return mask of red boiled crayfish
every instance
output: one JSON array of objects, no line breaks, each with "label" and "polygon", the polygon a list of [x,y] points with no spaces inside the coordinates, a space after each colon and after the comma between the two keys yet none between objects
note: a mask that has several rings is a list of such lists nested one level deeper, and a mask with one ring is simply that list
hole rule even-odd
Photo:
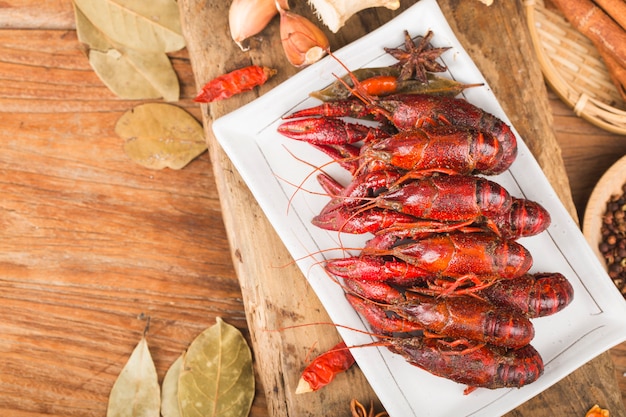
[{"label": "red boiled crayfish", "polygon": [[[356,123],[346,123],[342,119],[326,118],[308,118],[288,121],[279,126],[278,131],[287,137],[308,142],[315,145],[332,145],[342,147],[361,141],[366,142],[360,149],[358,171],[348,170],[352,173],[381,169],[426,170],[440,170],[464,175],[471,174],[495,175],[504,172],[514,160],[504,158],[504,151],[499,141],[492,134],[467,127],[448,125],[425,126],[402,131],[392,135],[385,129],[369,127]],[[344,162],[341,155],[329,155],[338,162]]]},{"label": "red boiled crayfish", "polygon": [[452,232],[444,234],[429,234],[417,239],[400,240],[387,247],[377,242],[381,247],[364,247],[360,256],[332,259],[326,261],[325,268],[329,273],[342,278],[381,281],[388,280],[388,271],[403,271],[403,277],[409,280],[446,278],[455,281],[450,290],[466,283],[475,283],[476,290],[490,285],[494,279],[509,279],[521,276],[528,272],[533,263],[530,252],[520,244],[512,240],[503,239],[491,233],[472,233]]},{"label": "red boiled crayfish", "polygon": [[[530,319],[552,315],[564,309],[573,299],[573,288],[570,282],[560,273],[538,273],[534,274],[528,274],[509,280],[495,280],[493,284],[473,294],[477,297],[483,299],[498,307],[502,307],[520,312]],[[384,281],[373,281],[361,279],[345,279],[345,285],[348,291],[372,301],[386,303],[395,303],[412,297],[414,293],[420,294],[424,292],[423,281],[416,280],[412,283],[404,277],[395,279],[391,278]]]},{"label": "red boiled crayfish", "polygon": [[503,186],[481,177],[453,175],[433,175],[415,179],[403,180],[402,174],[394,171],[377,171],[366,173],[352,182],[340,195],[333,198],[313,220],[313,223],[321,227],[330,220],[336,224],[337,213],[331,211],[341,207],[354,207],[359,209],[349,214],[358,216],[359,211],[364,211],[375,208],[394,211],[412,216],[418,219],[413,226],[430,232],[445,231],[486,220],[487,225],[494,230],[493,220],[503,216],[511,209],[513,198]]},{"label": "red boiled crayfish", "polygon": [[443,234],[431,234],[420,238],[397,242],[390,248],[384,248],[365,246],[362,251],[362,255],[387,256],[392,256],[437,275],[449,277],[480,276],[498,276],[504,278],[512,278],[520,276],[528,272],[533,262],[530,252],[523,246],[515,241],[501,238],[492,233],[478,232],[474,233],[452,232]]},{"label": "red boiled crayfish", "polygon": [[402,131],[392,137],[366,143],[361,149],[360,156],[363,160],[368,170],[393,168],[407,170],[432,170],[441,169],[464,175],[475,174],[493,175],[502,173],[509,168],[513,160],[505,158],[504,150],[499,142],[492,134],[469,128],[449,125],[425,127]]},{"label": "red boiled crayfish", "polygon": [[447,175],[433,175],[417,179],[403,182],[401,187],[394,187],[373,197],[370,202],[363,205],[364,209],[376,207],[393,210],[414,216],[421,219],[469,224],[477,220],[481,217],[493,218],[510,209],[513,199],[506,189],[499,184],[481,177],[473,176]]},{"label": "red boiled crayfish", "polygon": [[[472,296],[461,296],[440,298],[408,293],[406,295],[399,293],[396,301],[388,304],[380,304],[358,296],[346,294],[348,301],[370,324],[375,331],[398,333],[424,330],[430,335],[467,339],[512,348],[518,348],[529,344],[534,336],[534,328],[530,320],[520,312],[504,308],[499,308],[488,302]],[[391,328],[399,323],[389,321],[388,313],[393,313],[402,319],[400,328]],[[414,324],[413,328],[409,328],[409,324]]]},{"label": "red boiled crayfish", "polygon": [[[468,226],[459,227],[454,224],[438,227],[434,227],[434,231],[446,232],[456,230],[470,232],[493,232],[505,239],[513,240],[523,237],[533,236],[545,231],[552,221],[548,212],[539,203],[525,199],[512,198],[512,203],[510,209],[492,218],[479,219]],[[432,231],[420,224],[419,219],[414,219],[413,223],[406,219],[400,218],[401,213],[397,213],[398,220],[395,225],[374,230],[373,226],[368,228],[367,232],[374,232],[378,235],[372,243],[379,241],[389,241],[389,239],[412,238],[416,236],[420,236]],[[360,222],[366,225],[369,220],[367,211],[363,213],[357,212],[354,216],[354,221],[352,215],[344,219],[344,223],[351,226],[352,233],[356,233],[358,226],[351,223]],[[324,213],[325,217],[330,217],[330,213]],[[334,221],[339,224],[339,217]]]},{"label": "red boiled crayfish", "polygon": [[[506,194],[498,193],[494,197],[503,199],[504,208],[495,213],[484,210],[477,204],[474,209],[468,216],[469,220],[474,216],[475,222],[446,222],[424,221],[416,216],[395,210],[391,207],[359,208],[360,203],[380,196],[384,197],[402,186],[402,180],[406,175],[394,170],[385,170],[364,173],[355,178],[348,186],[344,187],[327,174],[318,175],[318,181],[327,193],[334,197],[312,220],[313,224],[323,229],[358,234],[370,232],[376,233],[393,227],[393,231],[407,235],[420,232],[449,231],[469,224],[497,231],[501,236],[511,239],[536,235],[547,229],[551,222],[551,217],[545,208],[538,203],[530,200],[511,197]],[[447,183],[439,175],[425,178],[421,185],[440,186]],[[437,199],[441,198],[444,191],[449,193],[454,192],[449,187],[436,194]],[[455,182],[472,185],[472,179],[460,180]],[[510,206],[506,209],[509,196],[511,201]],[[479,195],[484,199],[485,193]],[[439,213],[438,219],[444,216]],[[478,186],[486,184],[482,181]],[[491,186],[492,182],[486,182]]]},{"label": "red boiled crayfish", "polygon": [[532,345],[527,345],[517,349],[510,349],[469,341],[419,337],[395,338],[379,343],[386,344],[391,351],[404,357],[408,362],[433,374],[468,386],[465,395],[478,387],[492,389],[507,387],[521,387],[535,381],[543,374],[544,366],[542,357]]},{"label": "red boiled crayfish", "polygon": [[502,149],[502,156],[503,164],[510,165],[515,159],[517,155],[517,139],[509,126],[498,118],[463,99],[422,94],[399,94],[376,98],[359,89],[359,81],[354,79],[355,85],[353,92],[356,97],[328,102],[311,108],[301,110],[284,117],[287,119],[317,116],[326,118],[333,117],[346,117],[364,118],[375,116],[380,120],[388,121],[399,131],[409,130],[418,127],[443,124],[471,128],[494,136],[498,141]]},{"label": "red boiled crayfish", "polygon": [[[351,209],[342,205],[334,209],[323,211],[312,219],[312,224],[323,229],[353,234],[374,233],[392,233],[398,236],[409,237],[430,232],[444,232],[462,228],[468,224],[425,222],[414,216],[392,210],[378,208],[364,209]],[[513,198],[511,208],[507,211],[486,222],[480,218],[468,226],[487,231],[494,230],[501,236],[508,239],[533,236],[542,232],[550,225],[551,218],[548,212],[539,204],[530,200]]]}]

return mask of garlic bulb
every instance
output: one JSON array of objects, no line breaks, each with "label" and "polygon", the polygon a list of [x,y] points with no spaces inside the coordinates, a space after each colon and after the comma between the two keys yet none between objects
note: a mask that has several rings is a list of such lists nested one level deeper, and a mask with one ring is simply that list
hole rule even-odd
[{"label": "garlic bulb", "polygon": [[309,65],[317,61],[326,54],[329,47],[329,43],[328,39],[322,30],[312,22],[303,16],[279,8],[280,18],[280,33],[282,45],[287,58],[292,65],[299,68]]},{"label": "garlic bulb", "polygon": [[358,1],[352,0],[308,0],[310,5],[312,5],[321,21],[335,34],[340,29],[351,16],[360,11],[367,8],[378,7],[385,7],[391,10],[395,10],[399,8],[400,4],[399,0],[362,0]]}]

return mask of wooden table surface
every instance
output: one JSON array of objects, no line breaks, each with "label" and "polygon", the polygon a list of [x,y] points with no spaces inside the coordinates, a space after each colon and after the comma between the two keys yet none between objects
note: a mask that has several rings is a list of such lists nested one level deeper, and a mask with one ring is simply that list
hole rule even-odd
[{"label": "wooden table surface", "polygon": [[[188,343],[219,316],[249,336],[241,292],[232,262],[209,155],[205,153],[183,170],[150,171],[131,162],[123,153],[123,141],[113,131],[119,116],[141,102],[118,99],[104,86],[92,70],[77,41],[71,5],[68,0],[8,0],[0,8],[0,185],[3,197],[0,201],[0,289],[0,413],[9,416],[104,416],[109,391],[129,353],[143,332],[147,316],[151,317],[149,342],[160,378]],[[575,205],[581,218],[595,182],[610,165],[626,153],[626,137],[605,132],[576,117],[557,97],[549,94],[556,136],[561,149]],[[181,83],[182,98],[177,104],[201,120],[201,108],[191,100],[197,89],[186,49],[171,56]],[[610,351],[616,367],[616,377],[626,402],[626,345],[620,345]],[[268,416],[265,394],[259,386],[251,415]]]}]

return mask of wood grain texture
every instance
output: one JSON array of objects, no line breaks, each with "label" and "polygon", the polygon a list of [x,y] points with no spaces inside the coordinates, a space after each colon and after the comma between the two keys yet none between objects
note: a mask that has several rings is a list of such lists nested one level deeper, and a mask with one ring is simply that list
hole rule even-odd
[{"label": "wood grain texture", "polygon": [[[143,101],[119,100],[105,87],[91,69],[69,21],[57,18],[71,2],[13,2],[0,10],[1,27],[15,27],[0,30],[0,188],[2,192],[0,210],[0,414],[14,417],[51,416],[105,416],[109,391],[150,317],[149,343],[160,378],[185,347],[218,316],[239,328],[249,338],[239,285],[229,255],[229,248],[209,156],[205,153],[182,171],[151,171],[134,164],[124,155],[123,142],[113,131],[119,116]],[[191,100],[196,91],[186,50],[172,55],[173,64],[182,85],[182,98],[177,104],[200,120],[200,107]],[[53,30],[23,29],[32,24],[32,20],[18,17],[36,11],[51,20]],[[253,405],[253,414],[266,416],[267,410],[261,391]]]},{"label": "wood grain texture", "polygon": [[35,29],[60,29],[65,30],[75,28],[74,15],[71,0],[48,0],[44,2],[34,2],[30,0],[3,0],[0,4],[0,28]]},{"label": "wood grain texture", "polygon": [[[70,0],[4,0],[0,13],[0,204],[0,414],[15,417],[104,416],[109,390],[144,328],[147,316],[152,317],[148,340],[160,377],[189,342],[218,316],[240,328],[253,346],[281,347],[281,351],[254,352],[259,384],[251,416],[304,415],[347,415],[347,405],[337,391],[366,402],[375,396],[356,368],[334,382],[333,389],[320,392],[317,399],[291,395],[304,359],[331,346],[339,336],[324,325],[286,332],[258,332],[259,328],[269,329],[312,320],[328,320],[311,290],[298,275],[286,251],[280,247],[269,264],[256,261],[256,250],[278,239],[227,160],[213,166],[214,152],[204,154],[182,171],[149,171],[130,162],[123,153],[122,142],[114,133],[114,124],[123,113],[141,102],[116,99],[102,84],[90,68],[74,33]],[[549,107],[576,208],[581,215],[594,183],[613,161],[626,153],[626,137],[604,132],[576,117],[551,93]],[[206,41],[219,26],[207,21],[206,37],[196,46],[207,54],[220,46],[225,56],[201,67],[204,72],[198,83],[250,62],[272,63],[281,57],[260,47],[275,46],[277,23],[252,41],[256,49],[246,54]],[[530,402],[535,408],[515,410],[514,416],[568,415],[569,396],[578,395],[577,401],[607,405],[605,387],[593,379],[564,380],[546,401],[553,402],[549,410],[542,410],[544,399]],[[283,79],[278,78],[260,89],[218,106],[201,107],[191,101],[197,89],[187,51],[171,55],[181,83],[182,99],[177,104],[201,120],[228,112],[264,93]],[[367,10],[349,21],[345,32],[330,38],[335,49],[393,16],[392,12]],[[622,345],[610,350],[622,393],[626,393],[626,348]],[[227,237],[221,211],[226,213],[228,228],[240,228],[231,213],[246,213],[245,227],[237,238]],[[589,367],[608,382],[613,365],[594,361]],[[488,54],[490,44],[466,34],[475,54]],[[200,13],[214,2],[178,1],[192,13]],[[502,93],[491,79],[499,68],[481,68],[499,97]],[[234,195],[220,202],[216,180],[227,177],[228,185],[220,185],[219,194]],[[269,294],[263,283],[271,279],[277,292]],[[284,79],[297,71],[284,65]],[[210,12],[225,16],[223,4]],[[464,5],[441,1],[452,10]],[[478,4],[476,13],[492,10]],[[252,274],[244,281],[236,276],[242,273]],[[625,415],[614,407],[611,416]],[[259,362],[272,355],[267,366]]]}]

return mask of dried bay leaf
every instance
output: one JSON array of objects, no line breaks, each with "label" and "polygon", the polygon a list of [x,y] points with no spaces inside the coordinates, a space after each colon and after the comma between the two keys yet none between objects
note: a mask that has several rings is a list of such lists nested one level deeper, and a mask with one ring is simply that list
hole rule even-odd
[{"label": "dried bay leaf", "polygon": [[79,40],[89,46],[88,55],[90,64],[104,84],[114,93],[118,96],[125,99],[154,99],[162,97],[167,101],[174,101],[178,100],[180,93],[179,81],[167,55],[162,52],[153,52],[140,49],[133,49],[114,42],[93,24],[79,8],[75,7],[76,26]]},{"label": "dried bay leaf", "polygon": [[162,97],[167,101],[177,101],[179,97],[179,81],[166,54],[150,53],[125,50],[110,49],[105,52],[94,50],[89,51],[89,62],[105,85],[118,96],[125,99],[156,99]]},{"label": "dried bay leaf", "polygon": [[118,377],[110,393],[107,411],[107,417],[159,417],[160,403],[160,390],[156,368],[152,359],[145,337],[142,337],[130,356],[127,362]]},{"label": "dried bay leaf", "polygon": [[114,48],[114,43],[108,38],[97,28],[93,25],[82,11],[74,4],[74,11],[77,35],[79,41],[87,45],[89,48],[104,51]]},{"label": "dried bay leaf", "polygon": [[161,406],[161,417],[181,417],[178,400],[178,384],[181,372],[183,368],[183,355],[180,355],[167,371],[162,383]]},{"label": "dried bay leaf", "polygon": [[190,345],[184,359],[184,368],[180,376],[178,390],[180,409],[183,417],[246,417],[249,413],[254,395],[254,377],[251,352],[241,333],[234,327],[224,322],[218,316],[216,324],[212,326],[199,335]]},{"label": "dried bay leaf", "polygon": [[80,9],[93,25],[109,39],[118,44],[135,49],[154,52],[172,52],[182,49],[185,45],[180,24],[180,19],[178,6],[175,0],[151,0],[147,1],[125,0],[74,0],[75,6]]},{"label": "dried bay leaf", "polygon": [[162,169],[166,167],[173,169],[181,169],[207,149],[202,126],[195,118],[183,109],[173,105],[162,103],[148,103],[137,106],[123,115],[116,124],[115,130],[118,135],[126,140],[124,147],[126,154],[134,161],[150,169]]}]

